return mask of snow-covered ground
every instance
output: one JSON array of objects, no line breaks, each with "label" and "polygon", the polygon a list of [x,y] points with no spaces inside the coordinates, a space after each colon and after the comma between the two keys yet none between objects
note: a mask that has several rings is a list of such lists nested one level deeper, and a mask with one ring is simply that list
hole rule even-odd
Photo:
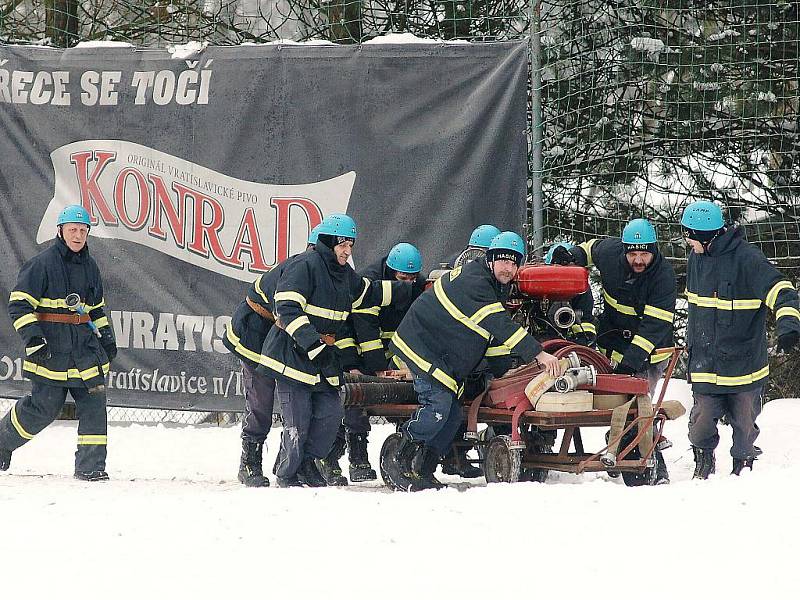
[{"label": "snow-covered ground", "polygon": [[[111,424],[108,469],[113,481],[87,484],[71,478],[76,424],[56,423],[14,454],[10,471],[0,474],[0,590],[3,598],[138,598],[147,593],[158,598],[308,598],[322,592],[329,598],[454,598],[490,594],[494,597],[609,599],[614,598],[800,598],[800,450],[800,400],[783,399],[769,403],[760,418],[762,459],[739,479],[730,475],[730,428],[723,427],[716,475],[706,482],[691,481],[693,462],[686,435],[686,417],[666,425],[675,447],[666,452],[673,484],[651,488],[629,488],[605,475],[552,474],[548,482],[489,486],[477,479],[472,487],[414,494],[390,493],[377,482],[338,489],[247,489],[236,482],[240,435],[237,427]],[[377,466],[380,444],[392,428],[379,425],[371,435],[370,456]],[[683,382],[675,381],[667,397],[685,400],[689,397]],[[272,430],[267,465],[271,465],[280,430]],[[603,431],[584,433],[588,448],[599,444]]]}]

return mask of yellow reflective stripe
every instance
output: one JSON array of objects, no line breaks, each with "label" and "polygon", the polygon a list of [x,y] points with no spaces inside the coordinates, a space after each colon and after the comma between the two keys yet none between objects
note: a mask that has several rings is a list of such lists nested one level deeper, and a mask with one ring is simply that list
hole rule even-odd
[{"label": "yellow reflective stripe", "polygon": [[655,349],[655,345],[645,338],[636,334],[631,341],[631,343],[639,347],[645,351],[648,355]]},{"label": "yellow reflective stripe", "polygon": [[79,435],[77,445],[107,445],[107,435]]},{"label": "yellow reflective stripe", "polygon": [[650,316],[667,322],[672,324],[674,320],[674,313],[662,309],[651,305],[645,305],[644,310],[644,315]]},{"label": "yellow reflective stripe", "polygon": [[382,295],[381,306],[387,306],[391,304],[392,298],[392,281],[381,281],[382,291]]},{"label": "yellow reflective stripe", "polygon": [[283,365],[283,370],[282,374],[286,376],[306,384],[313,385],[318,384],[321,378],[317,375],[312,375],[298,370],[288,366],[289,365]]},{"label": "yellow reflective stripe", "polygon": [[775,284],[769,291],[766,296],[766,300],[765,302],[770,309],[770,310],[774,310],[775,302],[776,304],[778,294],[784,289],[790,289],[794,290],[793,285],[789,281],[783,280]]},{"label": "yellow reflective stripe", "polygon": [[761,369],[750,374],[739,376],[724,376],[713,373],[701,372],[696,373],[694,372],[690,373],[692,383],[708,383],[723,386],[729,386],[746,385],[757,381],[769,375],[769,364]]},{"label": "yellow reflective stripe", "polygon": [[[616,363],[620,363],[623,359],[623,355],[616,350],[612,350],[610,359]],[[604,348],[598,346],[598,350],[603,354],[607,356],[607,350]]]},{"label": "yellow reflective stripe", "polygon": [[323,350],[327,347],[326,344],[322,343],[311,351],[310,349],[307,353],[308,358],[312,360],[322,353]]},{"label": "yellow reflective stripe", "polygon": [[[28,361],[24,361],[23,366],[23,370],[55,381],[65,381],[68,379],[80,379],[86,381],[101,374],[97,366],[80,371],[72,367],[66,371],[53,371],[39,364]],[[106,363],[102,365],[102,373],[107,375],[109,368],[109,363]]]},{"label": "yellow reflective stripe", "polygon": [[513,335],[503,342],[503,345],[511,349],[512,349],[528,334],[525,330],[520,327]]},{"label": "yellow reflective stripe", "polygon": [[511,349],[502,344],[498,346],[491,346],[485,351],[485,356],[490,357],[499,356],[503,356],[511,354]]},{"label": "yellow reflective stripe", "polygon": [[41,302],[35,298],[31,295],[25,292],[19,291],[12,291],[9,298],[9,302],[23,300],[29,303],[33,308],[37,308]]},{"label": "yellow reflective stripe", "polygon": [[13,322],[14,329],[18,330],[26,325],[38,321],[35,315],[31,313],[21,316]]},{"label": "yellow reflective stripe", "polygon": [[109,322],[107,317],[103,317],[95,321],[94,322],[97,328],[100,328],[105,326],[109,326]]},{"label": "yellow reflective stripe", "polygon": [[307,314],[335,321],[343,321],[347,319],[350,313],[346,311],[338,311],[327,308],[317,306],[307,303],[304,309]]},{"label": "yellow reflective stripe", "polygon": [[89,312],[98,308],[105,306],[105,302],[103,297],[100,302],[96,305],[85,305],[85,309],[88,313]]},{"label": "yellow reflective stripe", "polygon": [[380,335],[381,339],[384,339],[391,340],[395,333],[395,331],[381,331]]},{"label": "yellow reflective stripe", "polygon": [[579,244],[579,247],[585,251],[587,258],[587,267],[593,266],[593,260],[591,250],[592,246],[599,240],[593,239],[586,242]]},{"label": "yellow reflective stripe", "polygon": [[594,324],[590,322],[582,322],[574,325],[570,328],[573,333],[591,333],[595,335],[597,334],[596,328]]},{"label": "yellow reflective stripe", "polygon": [[237,352],[256,363],[263,365],[278,373],[283,374],[299,381],[313,385],[319,382],[319,376],[307,374],[288,367],[282,363],[267,356],[252,351],[241,345],[240,339],[232,330],[228,323],[227,332],[227,337],[234,345]]},{"label": "yellow reflective stripe", "polygon": [[352,347],[356,347],[355,339],[351,337],[347,338],[337,339],[334,344],[336,348],[343,350]]},{"label": "yellow reflective stripe", "polygon": [[398,356],[394,354],[391,358],[392,363],[399,369],[405,369],[408,367],[407,366],[403,360]]},{"label": "yellow reflective stripe", "polygon": [[359,296],[353,303],[351,307],[352,309],[356,309],[360,307],[367,293],[370,288],[371,284],[370,280],[366,278],[362,278],[362,282],[365,284]]},{"label": "yellow reflective stripe", "polygon": [[626,305],[620,303],[610,295],[607,291],[603,290],[604,297],[607,303],[614,308],[620,313],[629,315],[636,316],[637,314],[634,308],[630,306]]},{"label": "yellow reflective stripe", "polygon": [[303,325],[310,325],[310,322],[307,316],[303,315],[297,317],[290,323],[285,327],[285,331],[291,336]]},{"label": "yellow reflective stripe", "polygon": [[263,275],[259,275],[254,284],[254,288],[255,290],[263,300],[265,304],[269,305],[270,302],[267,296],[264,292],[261,287],[261,283]]},{"label": "yellow reflective stripe", "polygon": [[359,344],[358,347],[361,352],[365,352],[377,350],[383,350],[383,342],[379,339],[377,340],[372,340],[365,342]]},{"label": "yellow reflective stripe", "polygon": [[700,296],[695,293],[687,291],[686,294],[689,303],[701,307],[712,308],[716,308],[717,306],[716,298]]},{"label": "yellow reflective stripe", "polygon": [[353,309],[351,314],[368,314],[376,316],[380,314],[381,306],[375,306],[370,308],[362,309]]},{"label": "yellow reflective stripe", "polygon": [[448,275],[450,280],[451,281],[452,281],[460,275],[463,267],[462,265],[451,270]]},{"label": "yellow reflective stripe", "polygon": [[410,359],[421,369],[426,373],[430,371],[432,365],[417,354],[405,343],[397,332],[391,341]]},{"label": "yellow reflective stripe", "polygon": [[455,393],[458,393],[458,386],[456,380],[451,377],[439,368],[437,368],[430,374],[444,385]]},{"label": "yellow reflective stripe", "polygon": [[777,311],[775,316],[776,320],[782,317],[794,317],[800,319],[800,311],[792,307],[782,307]]},{"label": "yellow reflective stripe", "polygon": [[497,302],[485,306],[476,311],[470,318],[470,319],[476,323],[480,323],[483,319],[492,314],[506,311],[501,303]]},{"label": "yellow reflective stripe", "polygon": [[331,385],[334,387],[339,387],[340,385],[340,379],[337,375],[337,377],[326,377],[326,381]]},{"label": "yellow reflective stripe", "polygon": [[692,292],[687,292],[687,298],[690,303],[700,307],[709,308],[715,308],[721,310],[758,310],[763,302],[759,299],[736,299],[730,300],[713,297],[700,296]]},{"label": "yellow reflective stripe", "polygon": [[650,360],[650,364],[655,364],[663,361],[670,358],[672,356],[672,352],[667,352],[663,353],[658,353],[651,355]]},{"label": "yellow reflective stripe", "polygon": [[40,306],[44,308],[68,308],[66,303],[66,299],[60,299],[40,298]]},{"label": "yellow reflective stripe", "polygon": [[301,308],[305,309],[307,302],[305,297],[301,294],[297,292],[293,291],[283,291],[275,293],[274,300],[276,303],[282,301],[291,301],[295,302],[301,306]]},{"label": "yellow reflective stripe", "polygon": [[35,435],[28,433],[20,423],[16,411],[16,405],[13,405],[10,414],[12,423],[15,429],[20,436],[24,439],[31,440]]},{"label": "yellow reflective stripe", "polygon": [[453,304],[447,296],[443,288],[442,279],[437,279],[433,286],[436,297],[446,310],[453,318],[485,339],[488,340],[490,336],[489,332],[472,321]]}]

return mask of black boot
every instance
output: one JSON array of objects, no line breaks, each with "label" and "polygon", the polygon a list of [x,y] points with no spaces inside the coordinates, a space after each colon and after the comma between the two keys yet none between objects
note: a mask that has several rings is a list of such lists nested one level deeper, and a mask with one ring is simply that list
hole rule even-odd
[{"label": "black boot", "polygon": [[92,482],[109,480],[109,477],[106,471],[100,470],[94,471],[77,471],[73,474],[75,478],[83,481],[88,481]]},{"label": "black boot", "polygon": [[653,483],[655,485],[662,485],[669,484],[670,482],[667,466],[661,450],[656,449],[654,454],[656,462],[656,466],[655,479]]},{"label": "black boot", "polygon": [[427,489],[440,489],[447,486],[436,479],[434,474],[439,464],[440,458],[438,451],[424,444],[416,454],[412,463],[413,469],[416,479],[410,491],[419,491]]},{"label": "black boot", "polygon": [[269,487],[270,483],[268,478],[263,475],[262,466],[263,443],[242,439],[242,451],[238,476],[238,480],[247,487]]},{"label": "black boot", "polygon": [[749,468],[752,472],[755,457],[750,457],[745,459],[741,459],[733,458],[733,468],[731,474],[733,475],[740,476],[741,472],[744,468]]},{"label": "black boot", "polygon": [[344,439],[337,436],[333,446],[327,456],[322,459],[317,459],[316,465],[319,472],[329,486],[339,487],[348,485],[348,480],[342,475],[342,471],[339,462],[344,453],[345,445]]},{"label": "black boot", "polygon": [[347,432],[346,438],[348,454],[350,479],[355,482],[368,481],[372,481],[377,479],[377,474],[370,464],[367,451],[368,433],[353,433]]},{"label": "black boot", "polygon": [[416,455],[422,447],[421,443],[412,440],[408,435],[404,433],[401,438],[396,450],[395,456],[387,471],[396,489],[404,491],[415,491],[421,485],[419,475],[415,473],[412,464]]},{"label": "black boot", "polygon": [[476,466],[472,465],[467,457],[468,447],[460,447],[452,445],[447,455],[442,461],[442,473],[449,475],[457,475],[465,479],[483,477],[483,470]]},{"label": "black boot", "polygon": [[695,447],[693,446],[694,457],[695,461],[695,470],[693,475],[693,479],[706,479],[715,472],[715,461],[713,449],[706,449]]},{"label": "black boot", "polygon": [[9,469],[11,459],[12,451],[10,450],[0,448],[0,471],[5,471]]},{"label": "black boot", "polygon": [[328,484],[319,471],[316,465],[316,460],[310,456],[306,456],[303,461],[297,473],[297,479],[303,484],[309,487],[326,487]]}]

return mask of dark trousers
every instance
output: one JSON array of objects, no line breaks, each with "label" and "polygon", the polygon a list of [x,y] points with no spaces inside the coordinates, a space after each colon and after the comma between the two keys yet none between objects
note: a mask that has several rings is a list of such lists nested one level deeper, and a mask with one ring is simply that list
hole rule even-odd
[{"label": "dark trousers", "polygon": [[245,414],[242,426],[242,439],[251,442],[264,443],[271,428],[273,417],[275,388],[276,384],[275,379],[258,373],[253,367],[242,361],[242,371],[245,394]]},{"label": "dark trousers", "polygon": [[726,414],[733,428],[733,445],[730,452],[733,458],[744,459],[754,456],[753,444],[759,434],[759,429],[755,422],[761,410],[763,386],[737,393],[717,394],[707,394],[693,393],[694,405],[690,413],[689,424],[689,441],[696,447],[704,449],[715,449],[719,442],[717,427],[718,420]]},{"label": "dark trousers", "polygon": [[369,417],[363,409],[359,408],[348,408],[344,410],[344,417],[343,421],[344,427],[348,433],[365,434],[370,432],[371,428],[369,420]]},{"label": "dark trousers", "polygon": [[67,390],[71,394],[75,402],[78,421],[78,443],[75,458],[75,470],[83,472],[105,470],[107,454],[107,422],[105,389],[91,393],[84,387],[66,387],[46,385],[33,380],[31,394],[18,401],[0,422],[0,447],[13,451],[27,442],[53,422],[59,415],[66,400]]},{"label": "dark trousers", "polygon": [[412,440],[422,442],[438,451],[440,457],[445,455],[450,448],[463,420],[463,409],[454,394],[448,389],[434,382],[415,376],[414,381],[414,389],[417,393],[420,406],[410,420],[405,424],[404,429]]},{"label": "dark trousers", "polygon": [[294,477],[305,457],[318,458],[326,458],[334,443],[343,415],[341,400],[337,391],[315,391],[311,386],[277,380],[275,393],[282,410],[283,426],[281,444],[274,468],[274,474],[283,479],[289,479]]}]

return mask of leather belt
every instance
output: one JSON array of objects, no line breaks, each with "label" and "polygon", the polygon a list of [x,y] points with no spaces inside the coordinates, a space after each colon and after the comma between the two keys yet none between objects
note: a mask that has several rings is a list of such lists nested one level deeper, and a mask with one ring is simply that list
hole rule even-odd
[{"label": "leather belt", "polygon": [[246,297],[246,301],[248,305],[254,312],[258,314],[263,318],[274,323],[276,320],[272,312],[250,299],[250,297]]},{"label": "leather belt", "polygon": [[76,313],[67,314],[59,313],[47,313],[35,312],[36,319],[40,321],[71,324],[84,324],[90,321],[89,315],[83,315]]}]

